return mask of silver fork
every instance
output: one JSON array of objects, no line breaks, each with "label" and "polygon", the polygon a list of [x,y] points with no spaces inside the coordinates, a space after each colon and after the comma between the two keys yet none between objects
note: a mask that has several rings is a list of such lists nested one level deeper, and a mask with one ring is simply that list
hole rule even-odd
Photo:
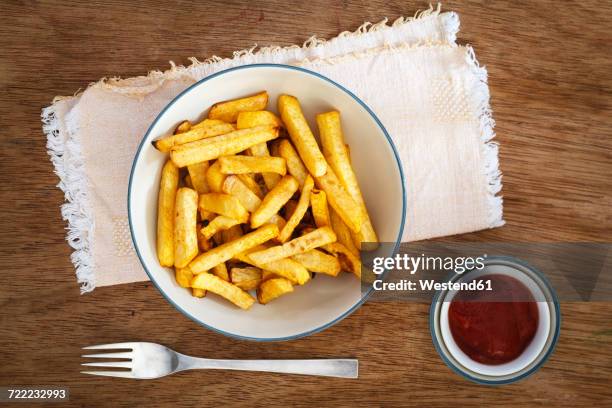
[{"label": "silver fork", "polygon": [[317,359],[295,360],[225,360],[198,358],[185,355],[159,344],[146,342],[126,342],[91,346],[82,349],[91,350],[126,350],[128,351],[82,355],[86,358],[102,358],[123,359],[123,361],[110,361],[86,363],[82,366],[130,369],[129,370],[93,371],[81,371],[85,374],[138,379],[153,379],[163,377],[180,371],[196,369],[218,369],[283,373],[348,378],[358,378],[358,359]]}]

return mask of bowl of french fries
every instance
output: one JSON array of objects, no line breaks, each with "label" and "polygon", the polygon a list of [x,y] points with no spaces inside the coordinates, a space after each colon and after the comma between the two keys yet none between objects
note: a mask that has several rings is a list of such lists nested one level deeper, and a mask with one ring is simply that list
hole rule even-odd
[{"label": "bowl of french fries", "polygon": [[134,246],[146,273],[167,300],[188,317],[210,329],[238,338],[257,340],[283,340],[297,338],[322,330],[350,314],[368,298],[361,288],[361,253],[379,248],[379,243],[400,243],[406,210],[402,167],[389,135],[371,110],[351,92],[319,74],[299,68],[272,64],[259,64],[230,69],[205,78],[181,93],[159,114],[146,133],[135,156],[128,189],[128,214]]}]

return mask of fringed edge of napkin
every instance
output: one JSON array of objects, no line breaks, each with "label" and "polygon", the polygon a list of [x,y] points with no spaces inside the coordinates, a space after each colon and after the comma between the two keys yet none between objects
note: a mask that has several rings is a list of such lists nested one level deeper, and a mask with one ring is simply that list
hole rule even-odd
[{"label": "fringed edge of napkin", "polygon": [[67,111],[78,101],[78,97],[55,97],[51,106],[44,108],[41,115],[43,124],[43,131],[47,137],[47,145],[48,153],[60,180],[57,186],[64,192],[66,201],[61,207],[62,218],[68,223],[66,241],[74,250],[70,258],[75,267],[77,279],[81,293],[92,291],[95,287],[95,275],[93,265],[92,240],[94,225],[94,220],[89,203],[89,192],[80,143],[73,137],[68,129],[63,128],[62,122],[59,118],[61,109]]},{"label": "fringed edge of napkin", "polygon": [[488,85],[488,73],[485,67],[481,66],[476,58],[474,50],[469,44],[466,48],[466,57],[468,65],[478,80],[475,90],[477,96],[481,139],[483,148],[484,164],[484,170],[487,183],[487,198],[489,203],[488,210],[488,220],[489,228],[493,228],[502,226],[506,223],[503,219],[503,196],[497,194],[501,193],[502,185],[502,173],[499,167],[499,143],[493,140],[496,135],[494,131],[495,122],[492,116],[492,110],[490,104],[490,93]]},{"label": "fringed edge of napkin", "polygon": [[[62,218],[68,223],[67,241],[74,250],[70,257],[76,269],[77,280],[82,294],[95,289],[96,282],[92,240],[95,223],[89,202],[88,182],[85,171],[85,165],[81,152],[81,146],[76,137],[76,133],[62,127],[62,122],[59,118],[60,110],[67,112],[76,104],[83,91],[78,90],[73,96],[53,98],[52,105],[42,110],[43,131],[47,137],[47,150],[59,179],[58,187],[64,192],[66,201],[61,207]],[[286,47],[275,46],[265,47],[254,47],[234,52],[232,58],[221,58],[215,55],[201,62],[194,57],[190,58],[191,66],[178,66],[170,61],[171,68],[165,71],[150,71],[148,75],[124,79],[118,78],[103,78],[87,87],[101,87],[115,92],[127,94],[147,94],[161,86],[166,79],[176,79],[188,76],[196,69],[219,63],[238,65],[250,63],[248,59],[258,57],[269,57],[293,50],[311,50],[345,38],[353,38],[396,27],[429,17],[435,17],[441,14],[441,3],[435,9],[431,4],[428,9],[419,11],[412,17],[400,17],[388,26],[388,18],[374,24],[366,22],[353,32],[346,31],[331,39],[327,40],[313,36],[306,40],[301,47],[294,45]],[[445,35],[444,41],[454,45],[459,27],[459,19],[456,13],[448,12],[442,23]],[[501,218],[501,199],[497,203],[497,197],[492,197],[494,201],[499,207],[491,219]],[[491,191],[501,189],[501,181],[490,180]],[[489,167],[497,169],[494,161]],[[492,132],[492,126],[485,127]],[[496,159],[496,154],[490,153]]]}]

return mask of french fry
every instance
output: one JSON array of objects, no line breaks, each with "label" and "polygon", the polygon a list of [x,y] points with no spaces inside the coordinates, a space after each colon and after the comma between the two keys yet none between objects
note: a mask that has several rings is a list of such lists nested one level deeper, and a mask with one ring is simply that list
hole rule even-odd
[{"label": "french fry", "polygon": [[[183,167],[204,161],[216,159],[221,156],[226,156],[238,153],[247,149],[257,144],[269,141],[278,137],[278,129],[270,126],[259,126],[252,128],[238,130],[218,136],[208,138],[180,145],[174,146],[170,152],[171,159],[177,167]],[[189,132],[173,136],[176,137],[190,133]]]},{"label": "french fry", "polygon": [[223,262],[213,267],[211,271],[214,275],[224,280],[229,282],[230,280],[229,274],[225,262]]},{"label": "french fry", "polygon": [[[309,281],[311,277],[307,269],[298,262],[290,258],[280,259],[276,261],[264,264],[256,262],[251,258],[249,254],[245,252],[246,253],[237,254],[234,258],[240,261],[254,266],[266,271],[272,272],[279,276],[290,280],[292,283],[302,285]],[[265,249],[265,247],[259,246],[258,247],[251,249],[250,252],[255,252],[259,250]]]},{"label": "french fry", "polygon": [[237,220],[226,216],[220,215],[214,219],[205,227],[201,229],[201,233],[206,239],[210,239],[213,235],[219,231],[226,230],[241,223]]},{"label": "french fry", "polygon": [[198,289],[206,290],[221,296],[243,309],[248,310],[253,304],[255,300],[251,295],[238,287],[214,275],[207,273],[201,273],[194,277],[191,283],[191,287]]},{"label": "french fry", "polygon": [[201,210],[199,211],[201,220],[211,221],[218,216],[218,215],[212,212],[204,210]]},{"label": "french fry", "polygon": [[211,192],[219,193],[222,192],[222,185],[225,180],[226,176],[225,174],[221,173],[220,168],[220,164],[216,161],[211,165],[210,165],[206,173],[206,180],[209,188]]},{"label": "french fry", "polygon": [[297,190],[299,186],[297,180],[293,177],[289,175],[285,175],[279,182],[264,198],[261,204],[251,215],[251,227],[256,228],[269,221],[272,216],[278,213],[278,212],[293,195]]},{"label": "french fry", "polygon": [[311,176],[308,175],[305,182],[297,205],[283,228],[282,228],[278,237],[278,241],[282,243],[286,242],[291,236],[294,230],[303,218],[309,206],[311,191],[314,186],[314,182]]},{"label": "french fry", "polygon": [[209,163],[206,161],[187,166],[188,173],[193,187],[199,194],[209,193],[210,191],[206,178],[207,172],[209,168]]},{"label": "french fry", "polygon": [[323,176],[327,170],[327,164],[311,130],[302,112],[299,102],[295,97],[288,95],[281,95],[278,99],[278,108],[282,119],[285,124],[291,139],[304,162],[305,166],[313,176],[318,177]]},{"label": "french fry", "polygon": [[188,131],[179,133],[159,139],[154,142],[154,146],[160,151],[165,153],[170,152],[172,148],[178,146],[204,139],[226,134],[236,130],[234,126],[228,123],[222,123],[206,126],[193,127]]},{"label": "french fry", "polygon": [[261,204],[261,200],[252,190],[247,187],[243,181],[233,174],[229,176],[227,176],[222,186],[222,191],[227,194],[229,194],[237,198],[240,203],[250,212],[254,212]]},{"label": "french fry", "polygon": [[201,252],[205,252],[212,248],[212,244],[209,239],[208,239],[203,235],[201,231],[202,229],[202,224],[198,224],[196,230],[197,228],[197,233],[198,245],[199,249]]},{"label": "french fry", "polygon": [[315,178],[315,182],[318,188],[325,191],[329,204],[338,214],[349,228],[352,232],[359,232],[364,218],[361,209],[350,196],[341,184],[332,168],[330,166],[324,176]]},{"label": "french fry", "polygon": [[359,257],[359,249],[355,245],[351,233],[350,229],[348,227],[336,212],[333,209],[330,213],[330,217],[331,223],[332,228],[336,234],[338,242],[343,245],[356,256]]},{"label": "french fry", "polygon": [[221,236],[222,237],[221,242],[224,243],[228,243],[233,241],[243,236],[243,232],[242,229],[240,225],[236,225],[226,230],[222,231]]},{"label": "french fry", "polygon": [[191,129],[194,129],[204,127],[208,127],[225,124],[229,124],[228,123],[221,120],[215,119],[205,119],[195,124],[191,124]]},{"label": "french fry", "polygon": [[282,277],[271,271],[266,270],[262,270],[262,276],[261,281],[263,282],[269,279]]},{"label": "french fry", "polygon": [[180,287],[186,288],[190,288],[191,286],[191,279],[192,281],[194,275],[188,267],[183,267],[185,268],[175,268],[175,278]]},{"label": "french fry", "polygon": [[[270,156],[270,154],[266,143],[260,143],[260,144],[253,146],[249,148],[249,152],[251,156],[258,157],[266,157]],[[267,189],[270,190],[277,184],[281,177],[280,174],[273,173],[269,173],[263,172],[262,177]]]},{"label": "french fry", "polygon": [[237,174],[237,176],[251,191],[257,195],[260,199],[264,197],[264,193],[262,189],[255,179],[253,174],[248,174],[244,173],[246,174]]},{"label": "french fry", "polygon": [[246,291],[256,289],[259,285],[262,280],[262,273],[261,269],[253,267],[246,267],[244,268],[232,268],[230,272],[231,274],[231,281],[233,284]]},{"label": "french fry", "polygon": [[202,254],[195,258],[189,265],[193,273],[200,274],[209,270],[220,263],[228,261],[237,254],[247,251],[252,248],[278,236],[279,231],[277,226],[273,224],[267,224],[258,229],[243,236],[231,242],[225,243]]},{"label": "french fry", "polygon": [[218,159],[220,166],[220,171],[225,174],[263,173],[265,172],[272,173],[276,173],[282,175],[286,175],[286,163],[284,158],[278,157],[259,157],[239,155],[233,156],[223,156]]},{"label": "french fry", "polygon": [[191,129],[191,123],[188,121],[186,120],[182,122],[175,128],[174,134],[184,133],[185,132]]},{"label": "french fry", "polygon": [[[237,176],[232,175],[227,177],[223,185],[223,192],[231,195],[237,198],[242,205],[250,212],[254,212],[261,204],[260,198],[248,188],[246,186]],[[285,220],[277,214],[275,214],[267,221],[276,224],[279,228],[279,230],[283,228],[285,224]]]},{"label": "french fry", "polygon": [[273,278],[262,282],[257,292],[257,297],[260,304],[266,304],[275,299],[283,295],[294,291],[293,286],[289,280],[282,278]]},{"label": "french fry", "polygon": [[288,169],[289,174],[296,178],[301,188],[302,187],[307,176],[308,172],[297,152],[289,141],[285,139],[281,139],[278,144],[278,154],[286,160],[286,165]]},{"label": "french fry", "polygon": [[209,193],[200,195],[199,200],[199,207],[200,211],[208,211],[234,219],[241,223],[247,223],[249,216],[248,211],[244,208],[237,198],[231,195],[222,193]]},{"label": "french fry", "polygon": [[316,189],[311,190],[310,202],[313,216],[315,223],[317,227],[330,226],[331,223],[327,201],[326,194],[324,191]]},{"label": "french fry", "polygon": [[201,289],[197,288],[192,288],[192,296],[199,298],[202,298],[206,296],[206,290]]},{"label": "french fry", "polygon": [[268,101],[268,95],[266,91],[263,91],[250,96],[217,103],[212,106],[207,117],[210,119],[218,119],[227,122],[236,122],[237,119],[240,112],[251,111],[258,111],[263,110],[266,108]]},{"label": "french fry", "polygon": [[158,200],[157,227],[157,255],[161,266],[170,267],[174,265],[174,214],[176,195],[178,187],[179,175],[178,169],[171,161],[167,161],[162,170]]},{"label": "french fry", "polygon": [[[324,154],[330,166],[334,171],[342,185],[361,210],[364,218],[359,232],[355,232],[357,237],[354,241],[368,243],[368,250],[374,250],[377,246],[378,238],[370,220],[364,200],[355,174],[350,161],[347,147],[344,141],[339,112],[334,111],[317,115],[316,119],[319,129]],[[349,249],[347,245],[343,243]]]},{"label": "french fry", "polygon": [[327,254],[322,251],[315,249],[303,253],[292,256],[292,259],[300,263],[310,271],[313,272],[326,274],[334,277],[338,275],[341,270],[341,266],[339,260],[334,256]]},{"label": "french fry", "polygon": [[180,188],[176,194],[174,233],[174,266],[177,268],[184,268],[198,254],[197,227],[197,208],[198,196],[196,191],[188,188]]},{"label": "french fry", "polygon": [[359,257],[357,257],[349,250],[343,245],[337,242],[334,242],[323,246],[323,249],[335,255],[338,259],[340,261],[341,269],[350,272],[354,274],[359,278],[361,278],[361,261]]},{"label": "french fry", "polygon": [[239,113],[237,117],[236,124],[237,129],[251,128],[256,126],[267,125],[279,127],[284,126],[280,119],[273,113],[269,111],[265,111],[244,111]]},{"label": "french fry", "polygon": [[269,248],[249,254],[250,258],[255,262],[262,264],[266,264],[272,262],[311,250],[336,241],[336,235],[330,227],[322,227],[292,240],[281,245]]}]

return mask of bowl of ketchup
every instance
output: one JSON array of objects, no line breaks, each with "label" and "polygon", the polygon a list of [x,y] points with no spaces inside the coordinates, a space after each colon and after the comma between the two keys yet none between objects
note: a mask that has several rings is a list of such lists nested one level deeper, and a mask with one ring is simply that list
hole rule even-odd
[{"label": "bowl of ketchup", "polygon": [[498,385],[514,382],[531,375],[543,365],[554,349],[560,331],[560,313],[556,294],[542,273],[524,262],[512,257],[488,257],[484,262],[484,268],[466,271],[462,274],[452,274],[447,282],[464,284],[464,290],[451,288],[435,293],[430,312],[430,328],[435,348],[448,366],[456,372],[473,381],[484,384]]}]

